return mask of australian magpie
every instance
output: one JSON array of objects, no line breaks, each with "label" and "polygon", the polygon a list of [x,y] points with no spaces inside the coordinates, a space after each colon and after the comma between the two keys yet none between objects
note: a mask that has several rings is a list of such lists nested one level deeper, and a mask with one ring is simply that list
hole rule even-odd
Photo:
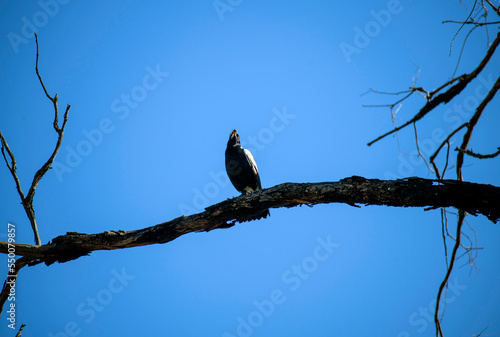
[{"label": "australian magpie", "polygon": [[[239,135],[236,130],[232,130],[231,134],[230,134],[225,153],[225,163],[226,171],[230,180],[233,185],[239,192],[244,193],[252,192],[262,189],[257,165],[250,151],[241,147]],[[268,217],[269,213],[267,209],[250,220]]]}]

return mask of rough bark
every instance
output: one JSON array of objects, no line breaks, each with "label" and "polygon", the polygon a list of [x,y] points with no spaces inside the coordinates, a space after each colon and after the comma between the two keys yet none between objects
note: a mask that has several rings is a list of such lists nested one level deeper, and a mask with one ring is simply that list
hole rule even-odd
[{"label": "rough bark", "polygon": [[[247,221],[266,208],[292,207],[304,204],[310,206],[323,203],[343,203],[358,207],[357,204],[368,205],[382,205],[400,207],[426,207],[430,209],[442,207],[454,207],[474,215],[482,214],[495,223],[500,216],[500,187],[452,180],[436,180],[417,178],[393,180],[368,179],[354,176],[337,182],[307,183],[285,183],[257,192],[229,199],[206,208],[204,212],[188,216],[182,216],[167,222],[141,229],[129,231],[107,231],[95,234],[87,234],[71,232],[53,239],[50,243],[40,246],[24,244],[16,244],[16,255],[49,265],[55,262],[65,262],[76,259],[97,250],[110,250],[165,243],[190,232],[208,231],[218,228],[228,228],[239,222]],[[0,241],[0,253],[7,253],[7,243]]]}]

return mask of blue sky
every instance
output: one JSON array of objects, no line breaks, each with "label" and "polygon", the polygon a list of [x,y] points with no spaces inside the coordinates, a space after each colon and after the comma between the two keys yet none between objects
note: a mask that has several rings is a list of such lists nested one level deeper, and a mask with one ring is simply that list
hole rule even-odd
[{"label": "blue sky", "polygon": [[[59,109],[72,104],[64,140],[53,169],[40,182],[34,202],[42,243],[68,231],[88,233],[143,228],[181,216],[200,212],[204,207],[238,195],[225,176],[224,151],[229,134],[234,127],[257,161],[264,189],[285,182],[335,181],[354,175],[384,179],[412,176],[435,177],[415,154],[414,130],[408,129],[386,139],[368,148],[366,143],[393,127],[389,110],[362,108],[363,104],[390,103],[392,98],[365,93],[371,88],[394,92],[408,88],[420,68],[417,84],[431,91],[453,75],[465,33],[458,35],[450,55],[450,43],[458,27],[441,21],[464,19],[469,12],[456,1],[364,1],[335,3],[326,1],[125,1],[87,2],[44,0],[37,2],[0,1],[0,127],[15,154],[23,190],[27,191],[34,173],[48,158],[56,141],[51,104],[44,95],[35,75],[35,42],[31,34],[35,27],[40,41],[40,70],[49,93],[59,95]],[[289,209],[272,209],[270,218],[215,231],[185,235],[168,244],[91,254],[68,263],[22,269],[16,288],[17,324],[26,323],[25,336],[99,336],[165,334],[172,336],[433,336],[432,310],[439,285],[446,272],[439,211],[371,206],[359,209],[344,205],[331,204]],[[464,232],[482,247],[475,261],[480,271],[471,270],[464,256],[451,276],[443,328],[449,336],[472,336],[491,324],[488,332],[500,332],[500,285],[498,227],[482,217],[468,217]],[[422,151],[429,156],[448,132],[471,116],[474,104],[486,95],[484,88],[498,77],[499,61],[495,56],[483,72],[457,99],[441,107],[417,124]],[[6,233],[9,222],[16,224],[16,242],[33,243],[33,236],[7,168],[0,164],[0,233]],[[499,101],[497,96],[480,119],[470,144],[477,152],[493,153],[498,145]],[[469,181],[500,185],[499,158],[487,161],[465,158],[464,177]],[[471,34],[456,74],[472,71],[481,59],[489,43],[484,30]],[[416,96],[402,105],[396,123],[412,118],[424,100]],[[0,323],[0,336],[15,336],[15,332],[8,328],[4,310]],[[455,231],[456,216],[448,214],[450,233]],[[496,34],[496,27],[489,27],[490,43]],[[454,138],[454,146],[461,141],[461,134]]]}]

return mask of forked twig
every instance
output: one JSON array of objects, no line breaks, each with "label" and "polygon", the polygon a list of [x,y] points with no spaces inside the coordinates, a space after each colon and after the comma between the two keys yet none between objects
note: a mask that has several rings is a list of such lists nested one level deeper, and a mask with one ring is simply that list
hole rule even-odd
[{"label": "forked twig", "polygon": [[[50,99],[54,107],[54,118],[53,127],[58,135],[56,145],[50,157],[35,174],[34,176],[27,195],[24,195],[21,186],[20,180],[17,174],[17,164],[15,157],[2,133],[0,132],[1,149],[2,155],[14,179],[19,196],[20,196],[23,207],[30,221],[34,235],[36,245],[41,245],[41,242],[37,226],[33,204],[34,195],[39,182],[45,174],[50,168],[58,152],[62,142],[65,127],[67,122],[70,105],[68,104],[64,114],[62,126],[60,128],[58,121],[59,117],[58,104],[58,98],[57,94],[53,97],[50,96],[44,84],[38,68],[39,52],[39,47],[37,34],[35,32],[36,50],[36,62],[35,69],[37,76],[47,98]],[[9,158],[8,159],[5,152],[7,152]]]}]

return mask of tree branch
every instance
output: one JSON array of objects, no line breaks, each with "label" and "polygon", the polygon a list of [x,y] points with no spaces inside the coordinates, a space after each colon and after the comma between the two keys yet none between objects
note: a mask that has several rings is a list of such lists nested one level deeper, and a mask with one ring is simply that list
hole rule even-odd
[{"label": "tree branch", "polygon": [[21,337],[22,335],[22,333],[21,333],[23,329],[26,325],[27,324],[22,324],[18,332],[15,337]]},{"label": "tree branch", "polygon": [[453,248],[449,266],[448,265],[447,271],[445,277],[440,286],[438,292],[435,311],[434,318],[436,329],[436,337],[443,337],[443,333],[440,322],[439,317],[439,310],[442,293],[444,289],[448,282],[449,277],[453,269],[456,258],[457,252],[460,246],[461,230],[465,217],[465,213],[463,210],[459,210],[459,216],[458,214],[456,237],[455,244]]},{"label": "tree branch", "polygon": [[496,13],[500,16],[500,8],[493,5],[490,0],[486,0],[487,3],[493,8]]},{"label": "tree branch", "polygon": [[[0,129],[0,134],[1,150],[2,154],[8,168],[12,175],[16,185],[16,188],[21,199],[23,201],[25,198],[24,194],[22,190],[19,178],[17,174],[17,163],[15,157],[2,133]],[[11,162],[9,165],[9,161],[7,158],[5,154],[5,150],[6,150],[9,156]]]},{"label": "tree branch", "polygon": [[[367,145],[369,146],[391,134],[400,130],[424,117],[429,112],[442,103],[446,104],[447,103],[461,92],[484,68],[491,58],[497,47],[500,43],[500,32],[499,32],[483,59],[475,70],[469,74],[465,74],[459,77],[461,79],[454,86],[450,87],[447,91],[440,94],[435,97],[433,96],[439,91],[435,90],[429,93],[427,100],[427,102],[414,117],[402,125],[391,130],[371,141]],[[438,88],[440,90],[457,80],[453,79]]]},{"label": "tree branch", "polygon": [[447,136],[440,145],[435,152],[431,155],[430,160],[435,170],[436,175],[438,179],[442,179],[444,176],[446,172],[446,166],[443,170],[443,175],[441,176],[438,168],[434,161],[436,157],[439,153],[444,145],[448,143],[448,151],[446,157],[446,163],[448,163],[449,155],[449,141],[452,136],[463,128],[467,126],[467,122],[458,127]]},{"label": "tree branch", "polygon": [[[188,216],[184,216],[150,227],[129,231],[107,231],[95,234],[85,234],[71,232],[53,239],[51,243],[39,247],[34,245],[15,243],[16,254],[33,260],[37,259],[49,265],[55,262],[65,262],[76,259],[97,250],[110,250],[165,243],[173,240],[182,235],[193,232],[208,231],[218,228],[230,228],[238,222],[243,222],[267,208],[292,207],[300,205],[311,205],[327,203],[345,203],[351,205],[361,204],[368,205],[382,205],[400,207],[429,207],[430,209],[442,207],[455,207],[472,214],[482,214],[495,223],[500,217],[500,187],[452,180],[436,180],[417,178],[394,180],[369,179],[354,176],[337,182],[309,183],[285,183],[254,193],[233,198],[208,207],[204,212]],[[7,253],[7,243],[0,240],[0,253]]]},{"label": "tree branch", "polygon": [[491,22],[487,22],[483,23],[476,21],[462,21],[448,20],[444,20],[446,21],[442,21],[442,23],[455,23],[468,24],[472,24],[478,26],[491,25],[496,24],[500,24],[500,21]]},{"label": "tree branch", "polygon": [[455,150],[458,151],[462,152],[472,157],[480,159],[490,159],[500,155],[500,147],[496,148],[499,149],[495,152],[491,154],[487,154],[485,155],[477,153],[472,152],[474,151],[468,150],[464,150],[457,147]]},{"label": "tree branch", "polygon": [[467,130],[463,138],[462,144],[459,148],[464,151],[458,151],[456,168],[457,172],[457,179],[463,182],[462,167],[465,153],[464,152],[467,148],[471,138],[473,130],[488,103],[493,99],[497,92],[500,88],[500,76],[491,89],[483,100],[477,108],[475,114],[471,118],[467,124]]},{"label": "tree branch", "polygon": [[[24,209],[30,221],[34,235],[36,245],[41,245],[41,242],[37,226],[33,204],[34,195],[39,182],[45,174],[50,168],[61,146],[70,108],[69,103],[67,106],[64,114],[62,126],[60,128],[58,121],[59,116],[58,105],[58,98],[57,94],[53,97],[50,96],[44,84],[38,68],[39,52],[39,47],[37,34],[35,32],[36,50],[36,61],[35,70],[40,83],[47,98],[50,99],[54,107],[54,116],[53,127],[58,135],[56,145],[50,157],[44,164],[35,174],[26,197],[22,190],[20,180],[17,174],[17,164],[14,155],[10,149],[6,140],[0,130],[1,151],[4,159],[13,177],[16,184],[16,188],[20,197]],[[5,152],[6,150],[11,162],[10,164]]]},{"label": "tree branch", "polygon": [[[42,262],[41,260],[34,259],[27,257],[21,257],[15,261],[14,271],[9,273],[7,278],[4,282],[3,287],[0,293],[0,315],[3,310],[3,306],[9,297],[11,288],[14,287],[19,272],[24,266],[28,265],[30,266],[38,264]],[[30,245],[33,247],[38,247],[40,246]]]},{"label": "tree branch", "polygon": [[[362,205],[382,205],[400,207],[429,207],[425,210],[443,207],[454,207],[471,214],[482,214],[495,223],[500,217],[500,187],[452,180],[437,180],[417,178],[390,180],[367,179],[362,177],[355,176],[335,182],[309,183],[285,183],[257,192],[229,199],[206,208],[204,212],[188,216],[184,216],[153,226],[131,231],[107,231],[95,234],[87,234],[71,232],[55,238],[48,244],[41,246],[16,243],[15,248],[16,255],[23,256],[16,261],[15,276],[23,266],[44,263],[48,265],[58,262],[62,263],[73,260],[97,250],[111,250],[166,243],[171,241],[182,235],[193,232],[204,232],[219,228],[229,228],[240,222],[248,221],[267,208],[293,207],[305,204],[309,206],[327,203],[344,203],[353,206]],[[0,295],[0,311],[9,294],[10,287],[6,283]],[[0,253],[8,253],[8,243],[0,240]]]}]

